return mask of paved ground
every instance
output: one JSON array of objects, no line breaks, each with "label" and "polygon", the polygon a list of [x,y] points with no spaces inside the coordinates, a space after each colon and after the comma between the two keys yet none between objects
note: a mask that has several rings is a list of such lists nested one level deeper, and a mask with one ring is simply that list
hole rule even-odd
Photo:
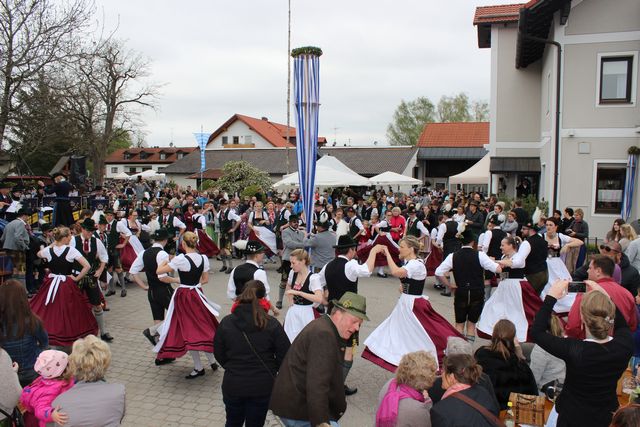
[{"label": "paved ground", "polygon": [[[205,376],[189,381],[183,378],[192,368],[192,360],[188,355],[172,364],[158,367],[153,364],[154,354],[150,345],[140,332],[152,323],[146,292],[131,284],[127,298],[120,298],[118,294],[108,298],[111,310],[107,315],[108,326],[115,339],[111,345],[113,356],[112,365],[108,373],[108,381],[125,383],[127,395],[125,426],[223,426],[225,420],[223,403],[220,388],[223,371],[213,372],[208,369]],[[392,374],[358,356],[349,376],[348,384],[359,388],[358,394],[347,398],[348,408],[344,417],[340,420],[343,427],[359,427],[373,425],[379,390]],[[367,310],[371,321],[364,324],[361,334],[362,342],[368,335],[392,311],[398,296],[398,280],[390,277],[386,279],[374,277],[360,280],[359,292],[367,297]],[[222,306],[221,316],[228,314],[231,304],[225,297],[228,276],[217,272],[221,263],[215,260],[212,264],[213,274],[205,291],[208,297]],[[453,320],[452,299],[440,296],[429,283],[426,290],[435,309],[448,319]],[[274,301],[277,296],[277,285],[279,277],[271,263],[266,268],[272,289],[271,296]],[[280,425],[273,415],[269,414],[267,425],[272,426]],[[280,317],[284,319],[284,310]]]}]

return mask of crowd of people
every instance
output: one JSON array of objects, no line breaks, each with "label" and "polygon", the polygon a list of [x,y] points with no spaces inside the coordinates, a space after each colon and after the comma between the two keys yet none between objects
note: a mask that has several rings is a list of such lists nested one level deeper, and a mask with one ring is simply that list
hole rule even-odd
[{"label": "crowd of people", "polygon": [[[511,392],[537,396],[562,387],[551,416],[558,426],[624,426],[621,420],[632,419],[634,406],[619,411],[615,385],[634,357],[640,357],[638,331],[639,240],[632,226],[617,219],[595,255],[586,253],[589,229],[581,209],[556,211],[546,218],[539,210],[527,213],[519,199],[508,205],[494,196],[419,190],[404,194],[381,190],[356,193],[350,189],[316,194],[310,225],[297,191],[241,197],[216,190],[210,192],[144,182],[109,184],[84,194],[88,208],[74,214],[70,202],[74,188],[58,173],[49,187],[40,182],[33,190],[0,184],[0,214],[4,230],[0,240],[13,268],[13,278],[0,286],[0,377],[8,387],[2,392],[0,407],[9,417],[17,403],[34,425],[118,425],[124,416],[124,386],[103,381],[110,359],[109,342],[118,339],[109,332],[107,318],[117,286],[123,299],[131,282],[147,291],[153,323],[142,332],[156,353],[155,365],[166,365],[189,353],[194,367],[184,378],[190,381],[223,367],[222,393],[228,426],[263,426],[269,408],[286,426],[337,425],[347,406],[346,397],[358,391],[346,383],[360,339],[359,328],[367,318],[365,297],[358,293],[359,277],[397,277],[400,296],[390,315],[363,341],[362,358],[396,374],[379,392],[376,426],[498,426],[500,412],[509,409]],[[230,314],[221,318],[221,307],[203,293],[216,262],[228,277],[226,294],[233,303]],[[455,320],[453,325],[437,312],[423,292],[429,276],[444,299],[451,297]],[[280,275],[275,303],[271,301],[269,281],[263,265],[277,262]],[[27,206],[43,207],[46,194],[55,194],[52,216],[33,222],[34,212]],[[80,405],[89,393],[100,396],[101,413],[93,405]],[[286,305],[284,325],[276,318]],[[489,340],[482,347],[478,338]]]}]

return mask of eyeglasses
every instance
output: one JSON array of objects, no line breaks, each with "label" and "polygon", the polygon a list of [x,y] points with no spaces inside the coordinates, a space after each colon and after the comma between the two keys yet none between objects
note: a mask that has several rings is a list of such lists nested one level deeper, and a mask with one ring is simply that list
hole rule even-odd
[{"label": "eyeglasses", "polygon": [[611,252],[620,253],[620,251],[614,249],[608,246],[604,245],[600,245],[600,249],[605,251],[607,252]]}]

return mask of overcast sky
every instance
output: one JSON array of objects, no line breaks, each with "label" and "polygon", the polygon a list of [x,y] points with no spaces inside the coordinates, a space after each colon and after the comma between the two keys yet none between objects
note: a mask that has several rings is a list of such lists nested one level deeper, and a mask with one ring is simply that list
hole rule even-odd
[{"label": "overcast sky", "polygon": [[[321,47],[320,83],[321,87],[320,135],[339,144],[366,145],[378,141],[386,144],[386,129],[400,100],[426,96],[436,103],[441,96],[465,92],[473,99],[489,100],[490,50],[477,48],[476,28],[472,25],[475,6],[512,3],[508,0],[368,0],[292,0],[292,48],[308,45]],[[287,43],[287,0],[181,1],[171,0],[97,0],[98,15],[104,15],[107,30],[113,28],[120,21],[116,36],[128,40],[127,45],[151,59],[152,80],[164,84],[157,111],[146,111],[142,116],[148,146],[175,144],[185,146],[196,145],[192,133],[201,129],[211,133],[235,113],[286,123]]]}]

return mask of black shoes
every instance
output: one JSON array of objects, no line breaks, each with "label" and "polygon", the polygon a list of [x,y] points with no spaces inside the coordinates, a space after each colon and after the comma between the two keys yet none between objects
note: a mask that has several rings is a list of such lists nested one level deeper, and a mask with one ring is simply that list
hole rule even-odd
[{"label": "black shoes", "polygon": [[282,301],[277,301],[275,305],[278,310],[282,309],[283,304]]},{"label": "black shoes", "polygon": [[116,292],[112,290],[109,291],[104,294],[105,297],[108,297],[114,295]]},{"label": "black shoes", "polygon": [[126,297],[127,293],[127,291],[124,287],[121,291],[120,296],[122,297]]},{"label": "black shoes", "polygon": [[451,291],[445,290],[444,291],[440,293],[440,295],[448,297],[451,297],[452,295]]},{"label": "black shoes", "polygon": [[101,339],[106,342],[109,342],[113,341],[114,338],[107,332],[107,333],[101,335]]},{"label": "black shoes", "polygon": [[193,369],[191,373],[189,375],[185,376],[185,379],[192,380],[190,379],[194,379],[200,376],[204,376],[205,374],[205,370],[203,369],[199,371],[195,369]]},{"label": "black shoes", "polygon": [[437,283],[433,285],[434,289],[440,290],[444,290],[445,288],[445,286],[441,284]]},{"label": "black shoes", "polygon": [[230,266],[228,269],[227,267],[225,274],[231,274],[231,273],[233,270]]},{"label": "black shoes", "polygon": [[228,267],[224,266],[218,271],[220,272],[224,272],[228,269],[226,268]]},{"label": "black shoes", "polygon": [[154,362],[156,366],[159,366],[171,363],[175,361],[177,359],[173,358],[156,358]]},{"label": "black shoes", "polygon": [[155,347],[157,343],[154,336],[152,335],[151,334],[149,329],[148,328],[144,330],[143,329],[142,333],[149,341],[152,345],[153,346]]},{"label": "black shoes", "polygon": [[350,396],[356,394],[358,390],[357,388],[351,388],[349,387],[345,384],[344,386],[345,396]]},{"label": "black shoes", "polygon": [[213,363],[210,365],[212,370],[215,371],[217,370],[219,366],[218,364],[214,362],[215,363]]},{"label": "black shoes", "polygon": [[385,273],[377,273],[377,276],[381,278],[386,278],[389,276]]}]

